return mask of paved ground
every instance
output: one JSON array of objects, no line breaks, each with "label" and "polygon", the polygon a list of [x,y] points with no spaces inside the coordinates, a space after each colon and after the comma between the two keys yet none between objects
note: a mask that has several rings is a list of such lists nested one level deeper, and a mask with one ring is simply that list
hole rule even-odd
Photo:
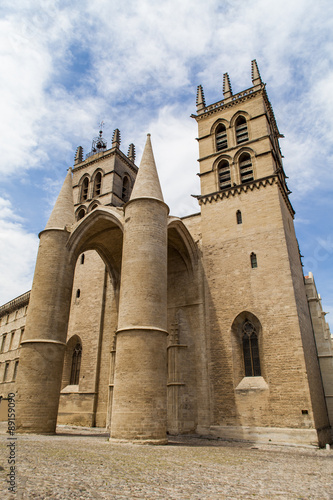
[{"label": "paved ground", "polygon": [[195,438],[173,438],[168,446],[145,446],[126,444],[110,444],[104,432],[62,427],[58,436],[16,435],[15,449],[17,494],[13,495],[7,489],[6,476],[9,472],[8,458],[10,450],[8,446],[10,440],[3,427],[0,439],[0,492],[0,499],[131,499],[211,500],[266,499],[328,499],[333,500],[333,451],[321,450],[313,448],[301,448],[226,442],[219,440],[207,440]]}]

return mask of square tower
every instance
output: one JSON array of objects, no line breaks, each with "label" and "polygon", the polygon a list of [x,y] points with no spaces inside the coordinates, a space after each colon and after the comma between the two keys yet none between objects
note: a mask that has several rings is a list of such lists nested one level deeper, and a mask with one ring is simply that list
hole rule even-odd
[{"label": "square tower", "polygon": [[328,442],[329,427],[311,322],[306,296],[301,261],[293,224],[294,211],[291,205],[278,140],[281,136],[256,61],[252,61],[252,87],[233,95],[228,74],[224,75],[223,89],[224,99],[206,107],[202,86],[198,87],[196,120],[198,124],[198,131],[201,195],[197,197],[201,206],[203,264],[207,286],[207,314],[210,333],[210,372],[213,394],[212,427],[219,436],[249,438],[254,431],[262,435],[271,427],[271,432],[282,433],[282,429],[290,429],[290,439],[297,440],[296,434],[308,433],[309,442],[317,442],[317,429],[319,442]]}]

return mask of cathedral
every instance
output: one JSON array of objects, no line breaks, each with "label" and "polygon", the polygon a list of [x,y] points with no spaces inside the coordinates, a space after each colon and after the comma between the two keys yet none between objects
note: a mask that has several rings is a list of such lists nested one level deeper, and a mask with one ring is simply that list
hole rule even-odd
[{"label": "cathedral", "polygon": [[252,63],[252,87],[233,95],[228,73],[223,76],[223,100],[206,106],[203,88],[198,86],[195,118],[198,128],[200,193],[197,197],[199,212],[182,218],[169,215],[158,177],[158,158],[155,164],[151,138],[148,134],[139,169],[135,163],[135,147],[131,144],[126,155],[120,150],[120,131],[116,129],[109,149],[101,131],[84,159],[82,146],[77,148],[73,167],[69,169],[56,203],[45,228],[41,233],[32,290],[0,307],[0,388],[2,396],[15,391],[17,404],[17,431],[24,433],[54,433],[58,424],[108,428],[111,442],[124,441],[153,444],[167,444],[168,435],[194,434],[232,440],[323,445],[332,441],[333,407],[333,354],[331,337],[312,274],[304,276],[293,220],[294,212],[289,196],[279,143],[280,133],[255,59]]}]

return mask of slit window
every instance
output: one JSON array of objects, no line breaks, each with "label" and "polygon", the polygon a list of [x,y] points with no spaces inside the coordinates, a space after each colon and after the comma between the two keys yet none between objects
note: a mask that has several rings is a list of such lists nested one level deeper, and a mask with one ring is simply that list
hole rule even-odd
[{"label": "slit window", "polygon": [[244,116],[239,116],[236,121],[235,125],[236,133],[236,140],[237,144],[240,144],[246,141],[248,141],[248,131],[247,124],[246,120]]},{"label": "slit window", "polygon": [[252,252],[250,256],[251,266],[253,268],[257,268],[258,266],[257,262],[257,258],[256,254]]},{"label": "slit window", "polygon": [[227,140],[227,135],[226,128],[224,124],[219,124],[216,130],[216,147],[217,151],[227,149],[228,145]]},{"label": "slit window", "polygon": [[231,182],[230,167],[228,161],[224,160],[222,161],[221,161],[218,167],[219,187],[220,190],[224,189],[232,187],[231,186]]},{"label": "slit window", "polygon": [[70,379],[70,385],[78,385],[79,383],[80,367],[81,363],[82,351],[82,347],[80,343],[77,343],[73,351],[72,358],[71,372]]},{"label": "slit window", "polygon": [[242,214],[240,210],[237,210],[236,215],[237,224],[242,224]]},{"label": "slit window", "polygon": [[126,202],[129,200],[129,186],[130,188],[129,180],[127,176],[126,175],[123,179],[122,190],[122,199],[125,203]]},{"label": "slit window", "polygon": [[85,254],[82,254],[81,257],[81,265],[83,265],[85,260]]},{"label": "slit window", "polygon": [[240,177],[241,183],[245,183],[251,181],[253,181],[254,177],[253,176],[253,170],[251,158],[250,154],[247,153],[243,153],[240,157],[239,161]]},{"label": "slit window", "polygon": [[243,324],[242,329],[243,335],[242,340],[243,350],[245,377],[254,376],[261,376],[260,362],[259,353],[258,338],[257,333],[255,327],[251,322],[246,319]]}]

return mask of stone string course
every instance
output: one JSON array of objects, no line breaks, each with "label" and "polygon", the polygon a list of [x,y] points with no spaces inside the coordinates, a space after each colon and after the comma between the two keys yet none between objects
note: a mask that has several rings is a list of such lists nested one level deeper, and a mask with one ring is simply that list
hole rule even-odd
[{"label": "stone string course", "polygon": [[1,458],[0,483],[1,499],[28,499],[60,499],[64,500],[89,499],[127,499],[214,500],[279,499],[288,500],[333,500],[333,451],[313,448],[234,443],[188,437],[172,437],[168,446],[143,446],[128,444],[110,444],[103,430],[98,431],[91,429],[60,426],[57,436],[17,435],[17,492],[14,496],[6,491],[5,477],[8,471],[5,427],[0,438]]}]

